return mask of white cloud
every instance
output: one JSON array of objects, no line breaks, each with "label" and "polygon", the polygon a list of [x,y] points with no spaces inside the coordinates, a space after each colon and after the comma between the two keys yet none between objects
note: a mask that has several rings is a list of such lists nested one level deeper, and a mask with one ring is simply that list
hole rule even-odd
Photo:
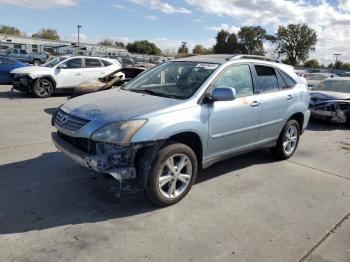
[{"label": "white cloud", "polygon": [[128,0],[134,3],[148,8],[153,10],[157,10],[167,14],[179,13],[184,14],[189,14],[193,13],[189,10],[183,7],[175,6],[163,1],[159,0]]},{"label": "white cloud", "polygon": [[158,20],[158,18],[157,17],[153,15],[148,15],[150,16],[145,16],[146,19],[154,21]]},{"label": "white cloud", "polygon": [[219,31],[223,30],[228,31],[228,32],[237,34],[239,32],[240,28],[236,26],[231,26],[227,24],[222,24],[219,26],[209,26],[205,27],[205,29],[218,32]]},{"label": "white cloud", "polygon": [[[222,17],[231,17],[239,21],[241,25],[255,25],[268,26],[275,29],[280,25],[285,25],[291,23],[304,23],[316,30],[319,39],[315,52],[311,55],[327,63],[333,60],[333,53],[339,52],[343,54],[341,59],[350,61],[350,45],[348,44],[350,32],[350,0],[339,0],[338,5],[332,5],[325,0],[321,0],[313,4],[309,1],[301,0],[294,1],[284,0],[257,0],[253,1],[241,0],[186,0],[187,3],[208,14],[213,14]],[[214,27],[206,27],[210,30],[219,29],[223,28],[223,25]],[[234,26],[224,25],[228,29],[234,28]]]},{"label": "white cloud", "polygon": [[116,4],[111,5],[115,8],[125,10],[127,9],[124,5]]},{"label": "white cloud", "polygon": [[26,7],[37,9],[44,9],[56,7],[65,6],[73,6],[78,4],[80,0],[0,0],[0,4],[4,4],[21,6]]}]

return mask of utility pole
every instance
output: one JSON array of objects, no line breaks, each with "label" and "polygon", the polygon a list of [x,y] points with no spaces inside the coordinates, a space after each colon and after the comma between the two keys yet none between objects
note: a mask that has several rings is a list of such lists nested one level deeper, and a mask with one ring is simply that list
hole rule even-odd
[{"label": "utility pole", "polygon": [[77,45],[79,48],[80,44],[80,29],[82,26],[81,25],[77,25],[78,31],[78,38]]},{"label": "utility pole", "polygon": [[335,57],[336,55],[335,64],[332,66],[331,73],[333,72],[333,68],[334,68],[338,60],[338,57],[342,54],[338,53],[333,54]]}]

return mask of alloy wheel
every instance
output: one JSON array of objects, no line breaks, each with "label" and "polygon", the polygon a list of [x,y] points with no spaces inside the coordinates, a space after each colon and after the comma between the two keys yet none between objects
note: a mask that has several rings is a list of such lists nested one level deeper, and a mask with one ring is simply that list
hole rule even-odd
[{"label": "alloy wheel", "polygon": [[183,154],[175,154],[167,159],[164,164],[161,170],[159,178],[159,189],[162,196],[168,199],[172,199],[177,197],[184,193],[189,185],[191,180],[192,174],[192,164],[190,159],[187,155]]}]

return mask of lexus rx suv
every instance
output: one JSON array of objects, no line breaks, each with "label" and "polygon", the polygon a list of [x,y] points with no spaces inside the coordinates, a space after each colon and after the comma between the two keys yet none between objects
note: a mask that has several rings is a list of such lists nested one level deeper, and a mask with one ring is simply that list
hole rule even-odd
[{"label": "lexus rx suv", "polygon": [[276,159],[288,159],[296,152],[300,136],[308,123],[310,115],[308,108],[310,95],[307,85],[294,72],[292,67],[261,57],[238,55],[210,55],[182,58],[164,63],[143,73],[120,88],[101,92],[72,99],[58,108],[51,121],[58,131],[51,134],[57,148],[79,164],[100,173],[108,173],[119,181],[123,191],[133,186],[145,190],[147,197],[157,205],[166,206],[180,201],[190,190],[200,168],[206,168],[219,161],[250,151],[263,148],[270,148]]}]

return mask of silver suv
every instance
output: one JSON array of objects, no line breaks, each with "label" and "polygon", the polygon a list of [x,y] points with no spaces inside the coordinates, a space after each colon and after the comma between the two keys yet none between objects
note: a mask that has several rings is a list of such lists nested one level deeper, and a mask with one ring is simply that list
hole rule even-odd
[{"label": "silver suv", "polygon": [[309,92],[307,86],[294,72],[290,66],[260,57],[240,55],[211,55],[192,57],[174,60],[160,65],[140,75],[123,87],[83,96],[70,100],[59,108],[53,116],[52,123],[58,130],[52,136],[53,141],[59,150],[78,163],[97,172],[110,174],[120,182],[121,190],[128,190],[131,186],[143,189],[151,201],[162,206],[171,205],[181,200],[190,190],[196,178],[198,169],[206,168],[215,163],[239,154],[262,148],[271,148],[272,153],[279,159],[286,159],[292,156],[297,148],[300,136],[307,125],[309,118]]}]

